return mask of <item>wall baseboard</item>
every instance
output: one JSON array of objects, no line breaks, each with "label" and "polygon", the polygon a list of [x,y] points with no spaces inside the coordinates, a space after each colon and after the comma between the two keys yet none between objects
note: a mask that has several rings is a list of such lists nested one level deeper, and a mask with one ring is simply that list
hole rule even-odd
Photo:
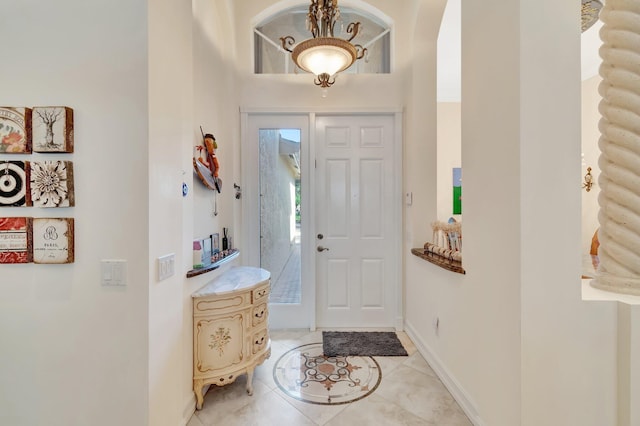
[{"label": "wall baseboard", "polygon": [[404,319],[402,315],[398,315],[395,320],[395,328],[397,332],[401,332],[404,331]]},{"label": "wall baseboard", "polygon": [[478,414],[477,406],[472,400],[464,389],[450,372],[440,359],[419,336],[415,329],[407,320],[404,327],[407,334],[412,340],[419,352],[425,359],[470,420],[476,426],[486,426]]},{"label": "wall baseboard", "polygon": [[194,394],[192,394],[187,400],[184,407],[182,415],[182,426],[186,426],[191,418],[194,414],[196,410],[196,399]]}]

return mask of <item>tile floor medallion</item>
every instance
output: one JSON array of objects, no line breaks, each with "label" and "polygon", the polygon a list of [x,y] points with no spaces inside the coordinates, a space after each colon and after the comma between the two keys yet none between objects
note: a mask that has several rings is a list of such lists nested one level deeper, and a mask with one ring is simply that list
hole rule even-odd
[{"label": "tile floor medallion", "polygon": [[374,358],[362,356],[340,356],[328,357],[323,354],[323,343],[313,343],[297,347],[287,352],[279,358],[274,367],[273,374],[274,379],[279,388],[288,395],[299,400],[315,404],[330,405],[345,404],[359,400],[373,393],[381,382],[381,368]]}]

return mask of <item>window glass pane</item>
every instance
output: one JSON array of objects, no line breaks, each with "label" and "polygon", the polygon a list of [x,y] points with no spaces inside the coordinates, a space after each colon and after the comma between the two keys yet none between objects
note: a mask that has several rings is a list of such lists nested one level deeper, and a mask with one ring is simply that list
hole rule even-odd
[{"label": "window glass pane", "polygon": [[300,252],[301,230],[301,201],[300,184],[301,180],[300,153],[301,129],[260,129],[259,140],[260,210],[260,266],[271,272],[271,288],[270,303],[292,304],[301,303],[301,259]]}]

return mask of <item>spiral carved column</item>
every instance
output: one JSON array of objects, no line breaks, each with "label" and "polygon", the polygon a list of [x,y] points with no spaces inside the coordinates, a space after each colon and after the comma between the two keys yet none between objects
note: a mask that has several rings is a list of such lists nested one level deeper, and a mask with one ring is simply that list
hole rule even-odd
[{"label": "spiral carved column", "polygon": [[598,288],[619,293],[640,294],[640,0],[607,0],[599,18],[604,22],[600,34],[603,44],[599,52],[603,62],[600,69],[600,74],[603,80],[598,90],[602,98],[599,108],[602,117],[599,123],[601,135],[599,142],[601,153],[599,160],[600,170],[599,183],[601,190],[598,201],[600,206],[599,218],[600,228],[598,235],[600,245],[598,253],[600,260],[599,271],[592,285]]}]

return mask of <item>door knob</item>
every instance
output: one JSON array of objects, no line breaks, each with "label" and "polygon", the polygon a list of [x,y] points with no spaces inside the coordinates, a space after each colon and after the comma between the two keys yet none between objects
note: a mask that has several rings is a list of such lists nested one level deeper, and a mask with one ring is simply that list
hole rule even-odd
[{"label": "door knob", "polygon": [[330,249],[322,246],[317,246],[317,251],[320,252],[327,251]]}]

